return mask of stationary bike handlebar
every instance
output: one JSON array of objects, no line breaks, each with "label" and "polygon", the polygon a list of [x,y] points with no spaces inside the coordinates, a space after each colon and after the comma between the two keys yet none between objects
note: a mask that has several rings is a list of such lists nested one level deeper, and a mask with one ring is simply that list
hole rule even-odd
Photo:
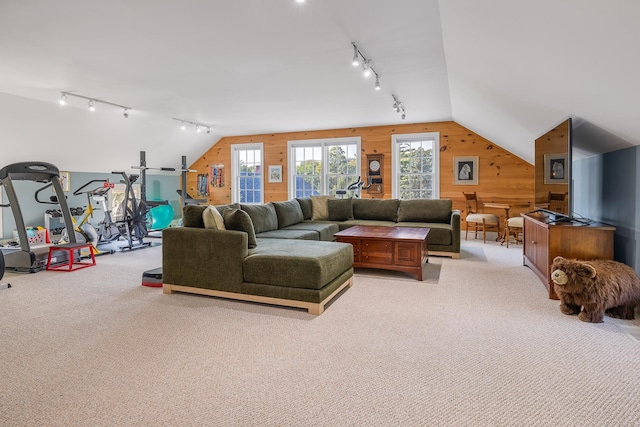
[{"label": "stationary bike handlebar", "polygon": [[[88,182],[73,192],[73,195],[77,195],[85,193],[91,193],[101,195],[105,193],[114,187],[114,184],[109,182],[109,180],[101,179],[95,179]],[[102,187],[87,191],[81,191],[86,187],[90,185],[95,182],[99,182],[103,183]]]}]

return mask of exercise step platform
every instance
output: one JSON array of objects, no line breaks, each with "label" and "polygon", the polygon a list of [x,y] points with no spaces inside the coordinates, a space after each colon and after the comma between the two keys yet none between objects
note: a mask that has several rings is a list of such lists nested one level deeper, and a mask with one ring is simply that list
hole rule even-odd
[{"label": "exercise step platform", "polygon": [[[46,270],[57,271],[72,271],[96,265],[94,250],[93,245],[86,243],[67,243],[49,247],[49,252],[46,266]],[[53,256],[57,252],[67,252],[67,260],[53,265],[51,261],[57,259]],[[81,257],[80,250],[87,249],[90,255],[90,261],[81,261]],[[78,253],[76,258],[75,254],[76,250]]]},{"label": "exercise step platform", "polygon": [[145,271],[142,276],[142,286],[153,287],[163,287],[162,276],[162,267],[153,269]]}]

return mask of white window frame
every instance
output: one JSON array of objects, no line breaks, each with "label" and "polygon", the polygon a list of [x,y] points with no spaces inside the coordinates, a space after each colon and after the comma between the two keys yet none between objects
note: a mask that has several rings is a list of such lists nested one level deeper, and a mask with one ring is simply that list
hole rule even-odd
[{"label": "white window frame", "polygon": [[[240,185],[239,162],[239,151],[252,150],[260,149],[260,186],[261,204],[265,202],[264,185],[265,168],[264,161],[264,153],[263,142],[253,143],[231,144],[231,175],[233,178],[231,191],[232,203],[240,203]],[[249,203],[243,202],[249,204],[256,204],[253,202]]]},{"label": "white window frame", "polygon": [[321,187],[320,192],[323,196],[327,194],[327,190],[326,186],[328,174],[328,167],[329,147],[336,145],[352,144],[356,144],[356,167],[357,175],[361,175],[361,137],[348,137],[330,138],[303,140],[294,140],[288,141],[288,189],[289,199],[295,198],[295,173],[296,169],[294,148],[313,146],[321,146],[322,157],[321,180]]},{"label": "white window frame", "polygon": [[400,172],[400,165],[399,144],[405,142],[410,141],[421,141],[431,139],[433,140],[433,199],[439,199],[440,195],[440,191],[439,179],[440,175],[439,158],[440,132],[430,132],[426,133],[392,134],[391,148],[392,158],[392,198],[399,198],[400,194],[399,186],[400,182],[399,176]]}]

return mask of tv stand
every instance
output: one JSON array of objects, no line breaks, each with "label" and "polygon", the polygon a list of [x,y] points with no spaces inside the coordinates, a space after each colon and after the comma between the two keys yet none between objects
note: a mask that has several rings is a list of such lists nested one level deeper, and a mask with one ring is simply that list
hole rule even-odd
[{"label": "tv stand", "polygon": [[613,244],[615,227],[603,224],[587,223],[583,220],[576,219],[560,214],[564,219],[554,217],[555,213],[544,210],[539,210],[521,214],[524,220],[524,235],[523,264],[531,269],[540,279],[548,290],[549,299],[558,299],[550,275],[550,268],[554,258],[559,256],[584,260],[601,259],[613,259]]}]

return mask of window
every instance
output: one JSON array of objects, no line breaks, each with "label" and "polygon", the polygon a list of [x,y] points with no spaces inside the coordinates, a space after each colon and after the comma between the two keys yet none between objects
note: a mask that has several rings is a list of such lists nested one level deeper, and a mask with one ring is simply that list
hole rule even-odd
[{"label": "window", "polygon": [[393,184],[392,197],[402,199],[439,199],[439,132],[432,133],[410,134],[392,135],[392,146],[393,160],[392,164]]},{"label": "window", "polygon": [[232,188],[232,202],[237,203],[262,203],[263,199],[263,143],[256,143],[254,144],[234,144],[231,146],[232,154],[232,175],[234,179],[234,184]]},{"label": "window", "polygon": [[289,141],[289,198],[324,194],[335,196],[337,190],[347,190],[348,185],[357,181],[360,168],[360,138],[338,138],[301,141]]}]

